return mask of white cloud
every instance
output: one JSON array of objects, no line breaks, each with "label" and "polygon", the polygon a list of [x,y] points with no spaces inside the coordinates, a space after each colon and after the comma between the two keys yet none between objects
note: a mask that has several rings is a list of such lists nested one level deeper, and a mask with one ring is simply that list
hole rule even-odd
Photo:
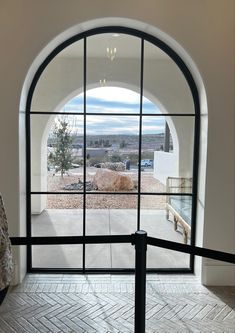
[{"label": "white cloud", "polygon": [[152,134],[162,132],[164,131],[164,127],[163,125],[159,125],[145,126],[143,124],[142,129],[143,134]]},{"label": "white cloud", "polygon": [[128,89],[115,87],[101,87],[103,88],[98,88],[92,89],[87,91],[87,96],[100,99],[100,100],[112,102],[115,101],[121,101],[125,103],[139,103],[140,99],[140,95],[139,94]]},{"label": "white cloud", "polygon": [[[136,108],[130,104],[129,94],[133,97],[131,102],[134,104],[140,102],[135,98],[140,95],[126,89],[120,88],[105,87],[103,88],[92,89],[93,97],[101,101],[106,98],[106,101],[116,102],[118,94],[122,94],[122,96],[118,103],[122,103],[126,106],[120,109],[114,102],[114,105],[109,107],[98,103],[92,103],[87,106],[87,112],[95,112],[103,115],[86,115],[86,128],[87,134],[101,135],[122,134],[130,134],[137,135],[139,132],[139,122],[140,120],[138,116],[133,116],[129,115],[123,116],[117,116],[105,115],[105,112],[116,112],[123,113],[132,112]],[[142,126],[143,134],[156,134],[164,131],[165,121],[165,116],[143,116],[143,121]],[[84,126],[83,122],[84,116],[69,116],[69,111],[67,116],[59,116],[66,119],[69,123],[69,126],[72,132],[78,132],[82,134]],[[113,99],[112,94],[115,89],[115,100]],[[128,97],[128,102],[124,99]],[[129,103],[131,108],[127,107]],[[102,90],[102,94],[100,94],[100,90]],[[98,95],[96,96],[97,91]]]},{"label": "white cloud", "polygon": [[[114,102],[114,101],[132,104],[136,104],[140,103],[140,94],[131,90],[125,88],[113,87],[102,87],[98,88],[95,88],[87,91],[87,97],[91,97],[99,99],[103,101]],[[151,103],[147,98],[143,97],[143,102],[146,103]]]}]

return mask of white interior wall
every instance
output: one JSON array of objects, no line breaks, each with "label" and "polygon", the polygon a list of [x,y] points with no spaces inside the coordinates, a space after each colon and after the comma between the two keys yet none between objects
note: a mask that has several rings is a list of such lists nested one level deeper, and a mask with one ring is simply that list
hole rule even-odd
[{"label": "white interior wall", "polygon": [[[192,71],[197,83],[200,96],[201,108],[204,114],[203,123],[205,124],[201,138],[202,149],[200,155],[200,179],[199,190],[200,210],[197,233],[199,242],[206,247],[235,253],[235,225],[234,221],[235,183],[235,151],[234,147],[235,119],[235,108],[234,93],[235,89],[234,60],[234,1],[207,0],[203,2],[197,1],[179,0],[175,2],[168,0],[149,0],[147,5],[142,1],[136,1],[134,6],[132,0],[126,0],[122,3],[103,0],[98,2],[83,0],[70,0],[69,4],[64,0],[39,1],[23,0],[19,1],[9,0],[1,3],[0,20],[4,29],[1,29],[0,40],[2,46],[0,66],[1,100],[0,123],[0,153],[4,157],[1,161],[0,186],[6,205],[11,235],[18,235],[25,229],[25,189],[23,180],[24,170],[24,146],[21,147],[19,159],[19,139],[24,137],[24,126],[19,127],[19,105],[22,112],[25,108],[25,100],[30,82],[36,69],[45,56],[59,43],[74,34],[93,27],[105,25],[122,25],[137,28],[155,35],[166,41],[179,52]],[[202,268],[203,282],[207,284],[235,284],[234,266],[218,264],[213,261],[203,261]],[[21,253],[17,250],[16,261],[20,265],[19,257]],[[19,281],[25,272],[18,270]],[[208,140],[207,137],[207,108],[208,110]],[[206,159],[206,149],[208,145],[207,161]]]},{"label": "white interior wall", "polygon": [[[82,65],[83,59],[79,58],[68,58],[56,57],[47,67],[44,71],[39,80],[34,93],[32,103],[32,110],[37,111],[54,111],[60,103],[62,99],[70,95],[72,91],[82,90],[83,84],[83,69]],[[183,76],[179,71],[176,65],[172,61],[164,60],[148,61],[144,83],[144,96],[155,96],[161,103],[169,113],[194,113],[194,107],[191,93],[186,81]],[[138,68],[139,60],[135,59],[120,59],[117,63],[116,58],[109,77],[107,74],[107,86],[112,82],[118,82],[128,87],[137,87],[135,91],[139,92],[140,80],[140,73],[132,69]],[[87,86],[94,87],[99,86],[99,81],[102,76],[103,70],[107,65],[107,61],[105,57],[104,59],[93,59],[88,61],[90,65],[87,69]]]}]

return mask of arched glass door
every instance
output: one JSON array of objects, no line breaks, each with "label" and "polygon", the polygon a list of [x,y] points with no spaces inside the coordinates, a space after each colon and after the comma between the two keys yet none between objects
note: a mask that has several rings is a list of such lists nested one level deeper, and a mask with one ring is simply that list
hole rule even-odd
[{"label": "arched glass door", "polygon": [[[199,129],[200,117],[196,86],[186,66],[176,53],[158,39],[135,30],[117,27],[107,27],[98,29],[76,36],[59,46],[45,61],[39,69],[33,81],[28,98],[27,107],[27,219],[27,236],[52,236],[126,234],[134,233],[137,229],[144,229],[151,236],[194,245],[195,235]],[[133,252],[130,245],[122,244],[68,245],[47,245],[28,246],[28,271],[131,271],[134,266]],[[185,254],[149,247],[147,268],[151,271],[193,271],[193,257]]]}]

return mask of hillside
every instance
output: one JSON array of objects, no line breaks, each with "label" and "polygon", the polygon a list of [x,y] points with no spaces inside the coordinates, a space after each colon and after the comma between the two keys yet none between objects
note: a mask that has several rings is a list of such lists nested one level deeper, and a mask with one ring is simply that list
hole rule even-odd
[{"label": "hillside", "polygon": [[[121,148],[125,148],[126,150],[131,149],[138,149],[139,143],[139,135],[87,135],[86,139],[87,147],[102,148],[114,147]],[[146,134],[142,135],[142,148],[145,149],[155,150],[159,150],[163,147],[164,143],[164,132],[159,134]],[[83,147],[83,136],[74,136],[73,141],[73,147]],[[54,138],[48,138],[48,146],[53,145],[54,141]]]}]

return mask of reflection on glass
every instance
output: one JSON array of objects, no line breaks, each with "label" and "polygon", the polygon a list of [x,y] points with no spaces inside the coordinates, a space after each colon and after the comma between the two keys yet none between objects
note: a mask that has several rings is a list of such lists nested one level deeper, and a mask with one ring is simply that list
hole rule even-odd
[{"label": "reflection on glass", "polygon": [[83,214],[82,210],[83,206],[83,195],[31,195],[31,214],[32,236],[64,236],[83,235]]},{"label": "reflection on glass", "polygon": [[83,116],[73,115],[45,115],[31,114],[31,190],[36,192],[47,191],[54,192],[69,191],[79,191],[83,189]]},{"label": "reflection on glass", "polygon": [[32,246],[32,268],[62,268],[66,269],[75,268],[82,268],[82,245],[75,245],[69,244],[71,245],[49,245],[37,246],[39,245]]},{"label": "reflection on glass", "polygon": [[63,108],[64,105],[61,105],[61,101],[64,101],[71,93],[79,88],[79,92],[83,94],[83,86],[84,62],[83,58],[84,50],[84,43],[82,39],[69,46],[58,54],[47,66],[44,70],[38,81],[33,95],[31,111],[48,112],[61,111],[68,112],[83,112],[83,97],[81,94],[79,100],[75,100],[71,103],[68,103],[67,107]]}]

